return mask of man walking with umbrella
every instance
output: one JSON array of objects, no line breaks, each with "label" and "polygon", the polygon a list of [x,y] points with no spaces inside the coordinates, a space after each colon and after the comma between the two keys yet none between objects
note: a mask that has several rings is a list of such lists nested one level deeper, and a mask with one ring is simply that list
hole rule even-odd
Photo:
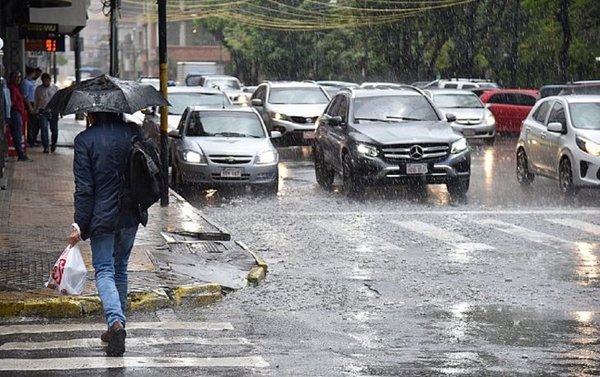
[{"label": "man walking with umbrella", "polygon": [[132,137],[136,135],[141,136],[141,129],[129,126],[122,119],[121,113],[132,113],[147,106],[168,104],[157,91],[151,92],[152,99],[138,95],[146,88],[137,88],[131,83],[103,76],[58,91],[46,106],[46,110],[59,112],[65,114],[88,110],[89,127],[75,138],[74,147],[75,209],[73,229],[68,238],[72,246],[80,240],[90,238],[92,253],[92,261],[95,271],[96,287],[102,303],[108,328],[101,336],[102,341],[107,342],[106,352],[108,356],[120,356],[125,352],[127,295],[128,285],[127,265],[139,224],[143,220],[140,215],[147,217],[147,212],[141,214],[135,208],[122,204],[128,201],[122,197],[126,164]]}]

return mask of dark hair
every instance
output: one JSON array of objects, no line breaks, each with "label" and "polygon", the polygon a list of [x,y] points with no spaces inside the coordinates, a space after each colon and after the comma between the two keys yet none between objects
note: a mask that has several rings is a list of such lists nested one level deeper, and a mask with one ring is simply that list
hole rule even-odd
[{"label": "dark hair", "polygon": [[9,76],[9,80],[11,80],[11,81],[16,78],[16,77],[21,75],[22,74],[18,71],[12,71]]},{"label": "dark hair", "polygon": [[34,68],[34,71],[37,72],[41,73],[42,71],[42,69],[38,67]]},{"label": "dark hair", "polygon": [[26,66],[25,72],[27,76],[28,75],[34,72],[34,68],[29,66]]},{"label": "dark hair", "polygon": [[51,78],[51,76],[47,73],[43,73],[41,76],[41,80],[46,80],[46,79],[50,80]]}]

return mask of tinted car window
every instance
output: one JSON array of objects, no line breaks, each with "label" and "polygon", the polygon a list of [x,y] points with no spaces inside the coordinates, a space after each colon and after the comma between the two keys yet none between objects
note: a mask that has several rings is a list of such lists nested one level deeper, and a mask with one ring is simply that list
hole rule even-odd
[{"label": "tinted car window", "polygon": [[269,97],[269,103],[276,104],[319,104],[328,103],[329,100],[324,92],[319,88],[272,88]]},{"label": "tinted car window", "polygon": [[334,97],[327,109],[326,112],[327,115],[332,116],[332,117],[336,115],[338,111],[341,99],[342,95]]},{"label": "tinted car window", "polygon": [[458,88],[458,85],[456,84],[446,84],[445,83],[444,88],[454,89]]},{"label": "tinted car window", "polygon": [[560,102],[556,102],[553,106],[548,119],[548,123],[554,122],[558,122],[562,124],[564,127],[566,124],[566,120],[565,111],[563,106]]},{"label": "tinted car window", "polygon": [[600,103],[575,103],[569,105],[572,123],[575,128],[586,129],[600,130]]},{"label": "tinted car window", "polygon": [[537,109],[533,115],[533,118],[537,121],[543,124],[544,124],[549,110],[550,108],[550,102],[548,101],[543,103],[537,108]]},{"label": "tinted car window", "polygon": [[255,98],[264,100],[266,96],[266,86],[262,85],[264,86],[260,86],[256,89],[251,98]]},{"label": "tinted car window", "polygon": [[463,87],[461,88],[466,89],[472,89],[477,87],[476,85],[470,84],[463,84]]},{"label": "tinted car window", "polygon": [[498,94],[493,94],[490,98],[488,102],[491,103],[506,104],[508,100],[506,94],[504,93],[496,93]]},{"label": "tinted car window", "polygon": [[200,136],[211,137],[215,136],[236,137],[261,138],[266,137],[259,118],[255,114],[251,113],[227,112],[193,112],[190,116],[186,132],[186,136]]},{"label": "tinted car window", "polygon": [[536,102],[537,99],[533,96],[527,94],[517,93],[513,93],[512,96],[513,104],[517,105],[526,106],[534,106]]},{"label": "tinted car window", "polygon": [[354,102],[354,122],[361,122],[360,118],[364,120],[372,119],[379,120],[390,120],[406,118],[432,121],[439,120],[438,115],[427,99],[423,96],[404,95],[402,96],[382,96],[357,98]]}]

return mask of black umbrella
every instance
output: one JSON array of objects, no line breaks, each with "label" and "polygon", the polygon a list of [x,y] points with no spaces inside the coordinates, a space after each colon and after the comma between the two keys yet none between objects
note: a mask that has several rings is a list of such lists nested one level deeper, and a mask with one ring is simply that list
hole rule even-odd
[{"label": "black umbrella", "polygon": [[44,110],[66,114],[86,112],[102,112],[125,113],[131,114],[143,108],[151,106],[170,106],[159,91],[150,85],[140,84],[134,81],[122,80],[106,75],[101,75],[60,90],[52,97]]}]

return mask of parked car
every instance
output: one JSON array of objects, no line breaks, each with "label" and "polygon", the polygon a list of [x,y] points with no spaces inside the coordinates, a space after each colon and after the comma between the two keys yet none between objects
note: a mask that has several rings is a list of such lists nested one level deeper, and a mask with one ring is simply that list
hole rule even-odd
[{"label": "parked car", "polygon": [[454,129],[460,132],[466,137],[470,139],[482,139],[488,144],[493,144],[495,140],[496,130],[496,122],[494,116],[489,109],[485,108],[483,104],[475,93],[467,90],[446,89],[428,90],[427,92],[436,106],[444,113],[452,113],[457,119],[450,124]]},{"label": "parked car", "polygon": [[[178,129],[169,132],[172,167],[171,184],[176,190],[193,182],[203,188],[216,188],[224,186],[247,186],[273,194],[277,193],[279,180],[278,167],[278,152],[272,144],[264,123],[258,113],[252,108],[240,107],[221,109],[209,109],[201,107],[189,107],[184,110]],[[274,132],[272,137],[281,136]]]},{"label": "parked car", "polygon": [[496,132],[516,133],[520,132],[522,122],[527,116],[534,105],[539,98],[539,91],[527,89],[500,89],[484,92],[480,97],[481,101],[486,104],[493,114],[496,120]]},{"label": "parked car", "polygon": [[356,87],[360,86],[357,83],[345,81],[325,80],[320,80],[315,83],[323,87],[329,96],[329,97],[333,97],[340,89],[347,87]]},{"label": "parked car", "polygon": [[435,80],[427,84],[422,88],[426,89],[443,88],[450,89],[471,89],[469,90],[478,89],[498,89],[499,85],[496,83],[488,80],[482,79],[452,78],[454,79],[441,79]]},{"label": "parked car", "polygon": [[251,104],[258,110],[269,130],[275,130],[281,132],[287,140],[299,144],[308,143],[314,139],[315,123],[317,118],[322,112],[329,101],[329,97],[323,88],[315,83],[301,82],[266,82],[259,85],[251,98]]},{"label": "parked car", "polygon": [[531,184],[536,174],[558,180],[560,191],[565,194],[574,194],[579,188],[586,187],[600,188],[600,95],[574,95],[550,97],[544,98],[537,103],[523,123],[516,150],[516,158],[517,162],[516,171],[517,179],[520,184],[526,186]]},{"label": "parked car", "polygon": [[[211,88],[174,86],[167,88],[168,92],[168,99],[171,105],[168,114],[168,127],[169,131],[177,129],[180,121],[181,115],[188,106],[201,106],[215,108],[232,107],[232,103],[225,93],[217,89]],[[160,124],[160,115],[157,108],[152,108],[144,110],[145,116],[140,112],[133,114],[133,118],[141,119],[144,123],[143,126],[148,129],[159,128]]]},{"label": "parked car", "polygon": [[402,89],[406,84],[397,83],[391,82],[364,82],[360,84],[360,88],[371,89]]},{"label": "parked car", "polygon": [[235,101],[239,95],[243,93],[242,89],[242,85],[237,77],[226,75],[207,74],[207,75],[188,76],[186,79],[186,86],[200,86],[206,88],[213,88],[221,90],[225,92],[231,101]]},{"label": "parked car", "polygon": [[456,119],[449,114],[446,120],[425,94],[417,88],[407,86],[402,89],[343,89],[332,99],[319,119],[314,148],[315,173],[318,184],[325,189],[330,189],[337,173],[342,176],[344,190],[348,196],[361,196],[366,187],[393,184],[404,184],[419,186],[426,184],[446,184],[451,195],[461,197],[469,190],[470,176],[470,152],[466,139],[448,124]]}]

